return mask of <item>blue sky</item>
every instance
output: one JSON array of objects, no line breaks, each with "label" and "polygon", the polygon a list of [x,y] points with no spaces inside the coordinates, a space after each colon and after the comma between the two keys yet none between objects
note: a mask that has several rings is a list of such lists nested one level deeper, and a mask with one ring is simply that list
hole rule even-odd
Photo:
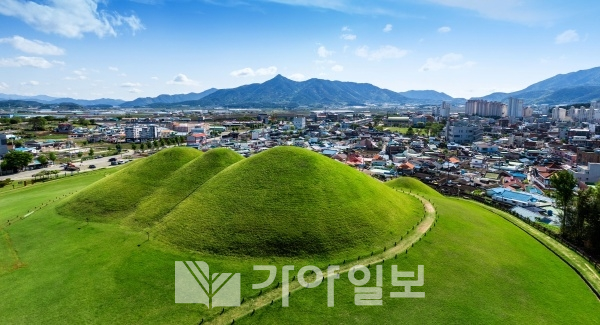
[{"label": "blue sky", "polygon": [[516,0],[403,0],[358,1],[354,0],[55,0],[39,1],[3,0],[0,4],[0,93],[93,99],[107,97],[127,100],[163,94],[198,92],[212,87],[231,88],[250,83],[263,82],[279,74],[298,81],[313,78],[370,83],[390,90],[433,89],[457,97],[483,96],[496,91],[514,91],[557,74],[600,66],[600,34],[595,22],[600,14],[600,4],[594,1]]}]

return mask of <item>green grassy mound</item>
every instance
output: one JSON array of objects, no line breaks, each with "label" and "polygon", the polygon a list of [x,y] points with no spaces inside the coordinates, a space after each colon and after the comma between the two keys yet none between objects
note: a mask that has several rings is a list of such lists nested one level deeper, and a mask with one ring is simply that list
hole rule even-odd
[{"label": "green grassy mound", "polygon": [[160,188],[147,197],[138,205],[136,210],[128,217],[127,224],[144,227],[155,223],[167,214],[183,200],[208,180],[225,168],[243,159],[244,157],[227,148],[219,148],[210,150],[199,157],[189,162],[174,173],[162,183]]},{"label": "green grassy mound", "polygon": [[396,240],[418,221],[423,214],[422,206],[416,199],[400,193],[346,165],[307,150],[293,147],[277,147],[236,163],[209,180],[173,210],[158,227],[159,238],[183,248],[225,255],[273,256],[330,255],[370,251],[373,247],[382,248]]},{"label": "green grassy mound", "polygon": [[442,195],[416,178],[408,177],[400,177],[385,183],[389,186],[393,188],[402,189],[408,191],[414,192],[422,195],[442,197]]},{"label": "green grassy mound", "polygon": [[177,147],[163,150],[147,158],[138,160],[131,163],[120,171],[97,182],[71,197],[57,208],[59,213],[67,216],[84,220],[88,218],[93,221],[101,221],[105,222],[121,220],[133,211],[139,203],[159,187],[171,175],[184,165],[202,154],[201,152],[195,149],[182,147]]}]

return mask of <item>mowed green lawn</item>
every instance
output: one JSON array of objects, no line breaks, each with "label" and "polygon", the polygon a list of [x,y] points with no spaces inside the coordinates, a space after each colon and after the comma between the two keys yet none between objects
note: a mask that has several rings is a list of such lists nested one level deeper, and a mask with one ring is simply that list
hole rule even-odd
[{"label": "mowed green lawn", "polygon": [[[433,201],[440,216],[437,225],[406,254],[399,256],[397,260],[385,261],[383,269],[383,306],[354,306],[354,286],[349,282],[347,273],[335,282],[335,307],[327,308],[327,288],[325,284],[313,289],[303,289],[292,295],[289,308],[282,308],[280,304],[261,309],[251,316],[236,320],[236,324],[278,324],[282,323],[323,324],[559,324],[600,324],[600,302],[582,280],[563,262],[551,252],[521,230],[502,219],[471,203],[448,198],[435,197]],[[399,271],[417,271],[418,265],[424,265],[424,287],[413,287],[412,291],[426,292],[424,299],[390,298],[390,292],[403,291],[403,287],[391,286],[391,265],[398,265]],[[375,271],[371,266],[371,280],[365,287],[375,286]],[[359,271],[357,278],[363,278]]]},{"label": "mowed green lawn", "polygon": [[[354,306],[354,286],[349,285],[346,274],[335,282],[335,307],[328,308],[325,282],[316,288],[300,290],[292,295],[289,308],[282,308],[280,300],[235,323],[249,323],[351,324],[358,323],[556,323],[600,324],[600,303],[583,282],[567,265],[529,236],[503,219],[474,204],[449,198],[428,196],[435,205],[441,217],[432,231],[404,255],[395,260],[401,271],[416,271],[418,265],[425,265],[425,287],[412,289],[427,293],[424,299],[391,299],[389,293],[398,290],[390,285],[390,261],[386,261],[383,276],[383,306]],[[69,323],[169,324],[197,324],[200,320],[214,317],[221,309],[208,309],[203,305],[174,303],[174,261],[205,260],[214,272],[242,272],[242,297],[255,294],[250,284],[265,281],[265,272],[252,272],[253,264],[274,264],[279,267],[276,282],[281,280],[281,265],[294,264],[296,270],[307,264],[326,266],[327,260],[314,260],[205,256],[180,251],[160,243],[150,233],[151,241],[146,241],[148,235],[116,224],[92,223],[59,216],[54,210],[56,202],[26,218],[0,230],[0,319],[3,324],[26,323],[64,324]],[[17,201],[6,200],[9,194],[0,194],[0,212],[17,202],[24,210],[31,199],[49,200],[57,196],[57,189],[49,190],[36,186],[19,193]],[[76,176],[65,182],[80,182]]]},{"label": "mowed green lawn", "polygon": [[122,168],[120,166],[115,168],[101,169],[59,178],[59,179],[41,182],[14,189],[10,186],[7,186],[0,191],[0,229],[8,219],[12,220],[17,217],[22,217],[42,204],[51,203],[50,201],[55,199],[82,189],[92,183],[118,171]]}]

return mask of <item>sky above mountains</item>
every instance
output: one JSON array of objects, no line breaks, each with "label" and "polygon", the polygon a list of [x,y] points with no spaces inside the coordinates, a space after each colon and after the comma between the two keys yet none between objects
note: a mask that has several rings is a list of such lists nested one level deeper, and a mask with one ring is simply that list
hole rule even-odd
[{"label": "sky above mountains", "polygon": [[231,88],[250,83],[263,82],[279,74],[298,81],[314,78],[370,83],[389,90],[433,89],[457,97],[483,96],[497,91],[512,92],[554,75],[600,66],[600,34],[595,22],[600,13],[600,5],[593,1],[521,0],[403,0],[362,1],[358,0],[52,0],[43,1],[3,0],[0,4],[0,93],[27,95],[44,95],[82,99],[113,98],[128,100],[162,94],[198,92],[211,88]]}]

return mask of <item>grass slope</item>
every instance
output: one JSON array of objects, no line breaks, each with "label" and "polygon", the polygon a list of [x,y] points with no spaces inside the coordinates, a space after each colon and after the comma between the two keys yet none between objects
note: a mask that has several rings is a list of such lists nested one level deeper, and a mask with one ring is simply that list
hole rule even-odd
[{"label": "grass slope", "polygon": [[243,159],[244,157],[227,148],[218,148],[210,150],[186,164],[162,182],[160,187],[154,192],[139,203],[136,210],[128,217],[127,224],[144,227],[148,225],[151,225],[160,220],[178,204],[209,179],[227,167]]},{"label": "grass slope", "polygon": [[399,177],[395,179],[387,182],[385,184],[393,188],[404,189],[402,190],[414,192],[422,195],[442,197],[442,195],[430,187],[415,178],[409,177]]},{"label": "grass slope", "polygon": [[82,220],[89,219],[95,221],[109,222],[121,220],[135,209],[138,204],[155,190],[172,174],[185,164],[201,155],[201,152],[195,149],[183,147],[176,147],[163,150],[145,159],[140,159],[118,172],[98,182],[73,196],[58,207],[58,211],[63,215]]},{"label": "grass slope", "polygon": [[[439,220],[431,232],[406,253],[385,262],[383,266],[382,306],[354,306],[355,286],[349,282],[347,274],[343,274],[335,283],[335,307],[327,307],[327,286],[324,281],[318,288],[300,290],[291,296],[289,308],[281,308],[280,303],[258,310],[254,315],[235,320],[235,324],[279,324],[283,321],[292,324],[333,323],[338,324],[557,324],[600,324],[600,302],[577,274],[551,252],[521,230],[501,218],[470,202],[441,197],[433,198],[439,215]],[[418,265],[424,265],[424,287],[412,287],[413,292],[425,292],[424,299],[391,298],[389,293],[403,291],[404,287],[393,287],[391,281],[391,265],[398,265],[399,271],[416,271]],[[364,287],[375,287],[375,268],[371,266],[371,279]]]},{"label": "grass slope", "polygon": [[[383,306],[354,306],[354,286],[348,283],[346,275],[335,281],[335,307],[327,307],[326,280],[316,288],[301,290],[292,294],[289,308],[281,308],[280,300],[245,319],[236,319],[234,323],[269,324],[293,323],[298,324],[357,324],[365,323],[388,324],[408,323],[459,324],[487,323],[552,324],[600,324],[600,303],[575,273],[559,259],[529,236],[500,217],[469,202],[430,196],[441,217],[431,232],[405,254],[385,261],[383,276]],[[302,266],[336,264],[339,260],[288,259],[215,256],[178,251],[155,240],[153,233],[147,242],[146,234],[113,224],[84,222],[57,214],[53,202],[48,206],[0,231],[0,263],[7,262],[8,273],[0,274],[0,318],[4,324],[42,323],[47,324],[94,323],[147,324],[196,324],[214,318],[222,311],[218,308],[208,309],[201,304],[174,304],[174,261],[207,261],[211,272],[242,272],[241,297],[258,294],[250,287],[265,280],[264,272],[252,272],[252,265],[275,264],[278,268],[277,281],[281,280],[281,265],[295,264],[294,276]],[[396,263],[401,271],[415,271],[419,264],[425,265],[425,287],[412,289],[426,292],[426,299],[398,299],[389,297],[389,293],[400,289],[390,285],[390,267]],[[11,207],[19,211],[27,211],[33,201],[49,202],[57,196],[53,190],[57,183],[51,182],[0,195],[0,213]],[[60,188],[81,188],[82,176],[65,178]],[[375,271],[371,265],[371,282],[365,286],[374,286]],[[23,264],[14,269],[15,257]],[[21,199],[14,202],[12,195]]]},{"label": "grass slope", "polygon": [[275,256],[329,255],[344,252],[364,252],[376,245],[383,246],[397,239],[423,215],[422,207],[416,199],[396,192],[383,184],[343,164],[307,150],[293,147],[277,147],[234,164],[206,182],[199,190],[193,193],[166,217],[158,229],[162,239],[184,248],[226,255]]}]

